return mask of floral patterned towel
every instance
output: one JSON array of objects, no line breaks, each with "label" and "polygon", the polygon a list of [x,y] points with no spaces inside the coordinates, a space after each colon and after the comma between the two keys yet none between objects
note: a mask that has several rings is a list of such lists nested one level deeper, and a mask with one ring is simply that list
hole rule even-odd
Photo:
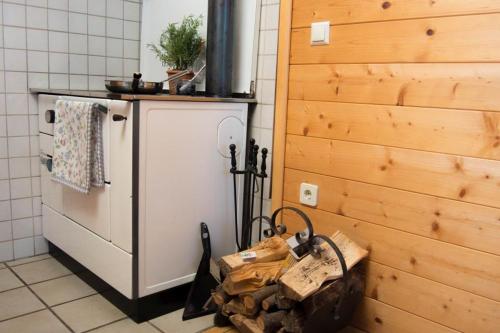
[{"label": "floral patterned towel", "polygon": [[104,169],[101,113],[93,103],[64,100],[58,100],[56,103],[55,113],[54,134],[53,142],[54,146],[53,158],[52,179],[70,187],[78,191],[88,194],[91,186],[101,187],[104,186]]}]

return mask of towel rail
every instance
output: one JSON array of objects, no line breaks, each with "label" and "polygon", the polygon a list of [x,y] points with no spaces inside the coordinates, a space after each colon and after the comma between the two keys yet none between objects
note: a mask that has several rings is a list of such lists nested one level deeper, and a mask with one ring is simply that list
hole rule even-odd
[{"label": "towel rail", "polygon": [[105,114],[109,113],[108,112],[108,108],[105,106],[101,104],[97,103],[93,103],[93,107],[97,108],[97,109]]}]

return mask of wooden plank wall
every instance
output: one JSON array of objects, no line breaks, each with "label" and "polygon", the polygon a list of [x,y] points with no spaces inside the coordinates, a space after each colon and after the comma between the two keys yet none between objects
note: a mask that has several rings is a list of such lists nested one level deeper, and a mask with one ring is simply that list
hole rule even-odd
[{"label": "wooden plank wall", "polygon": [[[500,0],[293,0],[290,31],[280,31],[280,36],[290,35],[289,51],[284,41],[279,58],[286,57],[287,73],[282,76],[288,85],[286,112],[286,129],[283,179],[273,182],[282,204],[301,207],[311,216],[318,232],[327,233],[342,230],[370,251],[365,301],[356,315],[352,326],[367,332],[500,332]],[[312,47],[309,43],[311,22],[330,20],[330,45]],[[319,203],[315,209],[299,205],[299,186],[303,181],[319,185]],[[292,213],[284,217],[291,233],[304,228]]]}]

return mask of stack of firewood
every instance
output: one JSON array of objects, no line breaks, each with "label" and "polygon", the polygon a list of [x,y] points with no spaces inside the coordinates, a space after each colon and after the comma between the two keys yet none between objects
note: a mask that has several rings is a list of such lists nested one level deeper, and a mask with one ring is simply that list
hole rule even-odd
[{"label": "stack of firewood", "polygon": [[[212,294],[214,302],[219,306],[218,316],[229,320],[240,332],[248,333],[263,332],[317,332],[317,325],[336,316],[331,312],[338,307],[338,303],[344,301],[346,284],[342,278],[342,270],[335,252],[325,243],[321,245],[322,249],[320,256],[307,255],[299,261],[290,254],[286,241],[276,236],[267,239],[243,253],[237,253],[223,257],[220,263],[221,271],[225,277],[224,281]],[[331,238],[342,252],[350,273],[350,294],[362,295],[364,284],[363,272],[360,261],[368,252],[338,231]]]}]

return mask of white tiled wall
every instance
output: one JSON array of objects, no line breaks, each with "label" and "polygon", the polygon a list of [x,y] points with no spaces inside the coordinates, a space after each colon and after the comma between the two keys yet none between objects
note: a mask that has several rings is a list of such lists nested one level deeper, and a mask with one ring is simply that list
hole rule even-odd
[{"label": "white tiled wall", "polygon": [[[278,34],[279,12],[279,0],[262,0],[260,26],[257,74],[256,96],[258,103],[256,108],[252,115],[250,133],[261,147],[267,147],[271,153],[268,156],[268,172],[271,168],[273,131],[276,76],[276,69]],[[271,178],[267,178],[264,193],[266,199],[264,203],[264,214],[269,216],[270,212],[269,186]]]},{"label": "white tiled wall", "polygon": [[42,237],[40,187],[37,104],[35,97],[28,93],[29,87],[84,90],[91,89],[103,90],[105,77],[128,77],[139,68],[140,0],[2,0],[0,4],[0,262],[46,252],[48,247]]}]

